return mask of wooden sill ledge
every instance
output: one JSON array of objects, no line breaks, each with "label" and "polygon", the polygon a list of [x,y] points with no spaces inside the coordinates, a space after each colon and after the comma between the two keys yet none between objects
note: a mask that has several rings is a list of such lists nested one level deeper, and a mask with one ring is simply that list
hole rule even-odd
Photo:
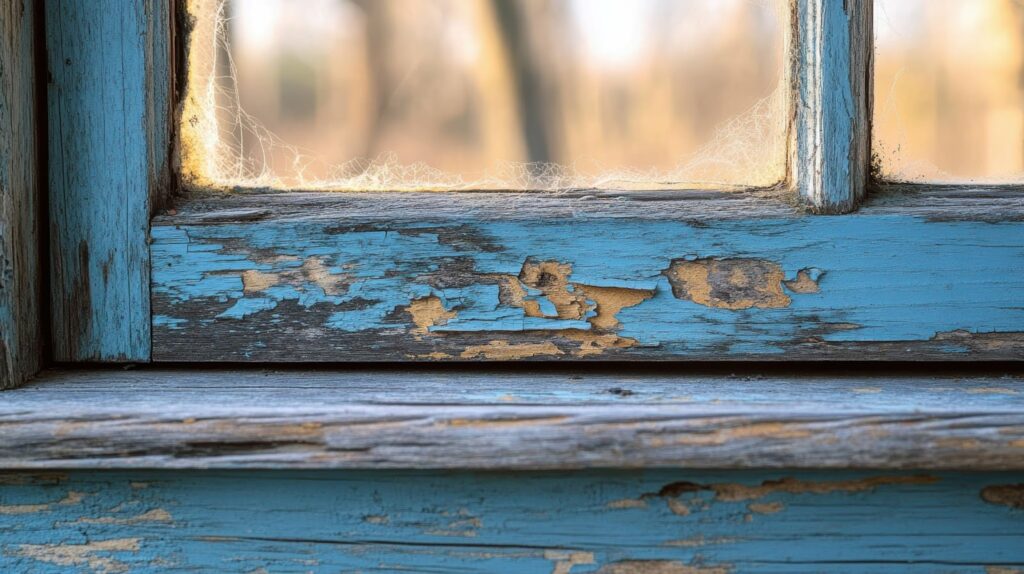
[{"label": "wooden sill ledge", "polygon": [[289,468],[530,469],[682,467],[696,469],[778,468],[828,468],[1024,470],[1024,377],[1019,375],[970,377],[846,375],[739,377],[699,375],[424,371],[138,370],[50,371],[25,388],[0,394],[0,468]]}]

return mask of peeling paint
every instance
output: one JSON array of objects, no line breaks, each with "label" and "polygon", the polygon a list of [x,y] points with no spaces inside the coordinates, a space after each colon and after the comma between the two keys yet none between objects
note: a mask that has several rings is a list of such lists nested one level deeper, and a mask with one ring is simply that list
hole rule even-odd
[{"label": "peeling paint", "polygon": [[594,329],[606,331],[620,327],[618,313],[623,309],[635,306],[653,297],[656,292],[652,289],[640,289],[612,286],[596,286],[569,281],[573,271],[572,265],[556,261],[537,261],[528,259],[523,265],[518,276],[500,275],[493,277],[499,283],[499,300],[502,304],[522,309],[526,317],[566,320],[587,320]]},{"label": "peeling paint", "polygon": [[452,354],[438,351],[429,353],[415,354],[406,355],[406,358],[416,360],[422,360],[439,361],[453,358]]},{"label": "peeling paint", "polygon": [[424,530],[425,534],[436,536],[451,537],[476,537],[479,529],[483,527],[483,522],[479,517],[473,516],[466,508],[461,508],[456,513],[451,513],[452,519],[444,527],[438,528],[433,528]]},{"label": "peeling paint", "polygon": [[121,538],[77,544],[23,544],[16,547],[12,555],[33,559],[37,561],[60,566],[71,566],[86,567],[96,574],[121,574],[129,571],[128,565],[114,558],[102,554],[122,552],[137,553],[140,548],[140,538]]},{"label": "peeling paint", "polygon": [[93,518],[87,517],[80,518],[73,522],[81,524],[100,524],[123,525],[133,525],[145,523],[172,523],[173,519],[170,513],[164,509],[160,508],[155,508],[135,516],[125,517],[116,517],[110,516]]},{"label": "peeling paint", "polygon": [[820,292],[820,287],[819,282],[824,273],[817,269],[801,269],[797,274],[796,279],[784,281],[783,283],[787,289],[796,294],[815,294]]},{"label": "peeling paint", "polygon": [[605,334],[573,329],[557,332],[558,336],[581,343],[579,347],[572,351],[573,355],[580,357],[600,354],[610,349],[625,349],[636,346],[638,342],[634,339],[623,337],[609,333]]},{"label": "peeling paint", "polygon": [[642,499],[637,499],[627,498],[613,501],[606,504],[607,508],[614,509],[647,508],[647,502]]},{"label": "peeling paint", "polygon": [[73,491],[69,491],[61,500],[53,503],[10,505],[0,505],[0,515],[10,515],[27,514],[50,511],[55,506],[67,506],[79,504],[85,498],[85,493]]},{"label": "peeling paint", "polygon": [[593,553],[577,551],[546,550],[544,553],[544,558],[554,562],[554,566],[550,574],[570,574],[574,566],[581,565],[590,565],[595,563],[595,557]]},{"label": "peeling paint", "polygon": [[983,488],[980,494],[983,500],[991,504],[1002,505],[1017,509],[1024,509],[1024,483],[1019,484],[995,485]]},{"label": "peeling paint", "polygon": [[512,344],[503,340],[489,341],[486,345],[469,346],[462,352],[461,357],[467,359],[482,358],[492,360],[512,360],[543,356],[563,355],[564,354],[553,342]]},{"label": "peeling paint", "polygon": [[[808,481],[792,478],[764,481],[760,485],[752,486],[736,483],[724,483],[702,484],[686,481],[678,481],[665,485],[656,493],[648,493],[641,495],[640,500],[656,497],[664,499],[672,512],[681,515],[689,515],[691,501],[685,501],[680,499],[684,494],[711,491],[714,495],[714,500],[722,502],[742,502],[760,499],[771,494],[812,494],[823,495],[838,492],[853,493],[871,491],[882,486],[931,484],[937,482],[939,478],[923,475],[911,476],[879,476],[853,480],[831,481]],[[753,512],[773,510],[778,503],[767,503],[754,507],[747,507]]]},{"label": "peeling paint", "polygon": [[747,505],[749,511],[756,514],[774,514],[783,510],[785,506],[782,502],[774,501],[776,502],[762,503],[751,503]]},{"label": "peeling paint", "polygon": [[[1017,247],[1021,226],[935,222],[912,216],[859,216],[850,218],[738,219],[697,227],[683,221],[588,220],[586,225],[571,221],[493,221],[471,217],[469,221],[353,221],[342,227],[322,219],[262,221],[260,226],[222,221],[214,225],[164,221],[153,226],[153,353],[156,360],[282,361],[297,356],[310,361],[397,359],[443,352],[436,360],[459,360],[466,348],[502,338],[510,344],[554,342],[563,354],[533,355],[541,359],[666,358],[688,359],[856,357],[938,359],[977,356],[1012,359],[1024,351],[1023,308],[1006,304],[1021,299],[1024,286],[1014,274],[991,276],[990,269],[1019,269],[1024,256]],[[401,310],[413,299],[434,295],[459,316],[433,329],[427,343],[408,335],[416,327]],[[574,352],[562,335],[565,329],[617,334],[634,345]],[[316,262],[339,277],[352,275],[345,297],[331,297],[316,285]],[[267,279],[250,276],[247,291],[240,276],[247,270],[265,274],[298,273],[295,277],[254,293],[254,284]],[[965,276],[987,278],[966,289],[948,289],[950,268],[962,268]],[[331,339],[331,345],[312,345],[291,335],[303,326]],[[254,300],[223,316],[233,321],[215,321],[232,303]],[[671,261],[666,249],[686,249],[675,255],[697,254]],[[908,249],[892,251],[895,239],[903,240]],[[473,238],[483,236],[492,244],[486,249]],[[304,263],[310,279],[298,272]],[[358,270],[344,267],[358,260]],[[284,255],[296,260],[273,262]]]},{"label": "peeling paint", "polygon": [[[308,284],[317,286],[328,296],[342,296],[348,291],[348,285],[352,278],[349,273],[333,274],[328,266],[318,257],[309,257],[303,261],[301,266],[272,273],[267,273],[257,270],[246,270],[241,275],[244,293],[249,294],[261,293],[280,285],[291,285],[299,289]],[[274,260],[278,262],[282,259],[278,257]]]},{"label": "peeling paint", "polygon": [[419,335],[425,335],[429,333],[431,327],[447,324],[449,320],[458,317],[456,312],[447,310],[439,297],[431,295],[420,299],[413,300],[405,310],[411,317],[414,325],[413,333]]},{"label": "peeling paint", "polygon": [[677,561],[659,560],[628,560],[607,564],[598,569],[595,574],[727,574],[732,570],[725,566],[714,566],[688,565]]},{"label": "peeling paint", "polygon": [[0,485],[8,486],[32,484],[35,485],[56,485],[61,484],[67,481],[70,475],[64,472],[0,472]]},{"label": "peeling paint", "polygon": [[789,307],[791,299],[783,290],[784,272],[779,264],[766,260],[741,258],[731,259],[675,259],[664,273],[668,277],[674,297],[686,300],[708,307],[735,310],[741,310],[753,308],[772,309]]},{"label": "peeling paint", "polygon": [[654,296],[655,290],[649,290],[615,287],[601,287],[577,284],[577,291],[586,299],[594,302],[596,314],[588,320],[595,329],[604,330],[611,330],[621,326],[617,315],[623,309],[638,305]]},{"label": "peeling paint", "polygon": [[700,535],[694,537],[682,539],[670,540],[665,543],[666,546],[677,547],[693,548],[714,545],[718,545],[731,544],[737,541],[735,538],[721,537],[706,538],[705,536]]},{"label": "peeling paint", "polygon": [[808,481],[791,478],[765,481],[759,486],[749,486],[736,483],[712,484],[705,488],[714,492],[716,500],[734,502],[759,499],[771,494],[781,493],[790,494],[829,494],[837,492],[854,493],[872,491],[880,486],[933,484],[940,479],[925,475],[914,475],[912,476],[881,476],[852,480],[830,481]]}]

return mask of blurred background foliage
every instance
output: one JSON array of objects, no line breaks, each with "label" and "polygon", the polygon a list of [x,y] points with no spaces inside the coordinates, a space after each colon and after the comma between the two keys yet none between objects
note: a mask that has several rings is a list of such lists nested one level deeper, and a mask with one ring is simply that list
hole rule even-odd
[{"label": "blurred background foliage", "polygon": [[[242,143],[237,151],[251,162],[249,171],[268,170],[279,177],[299,174],[307,182],[344,182],[369,172],[400,185],[417,179],[459,187],[656,187],[686,183],[718,186],[771,186],[785,177],[786,100],[784,90],[788,14],[785,0],[229,0],[225,12],[221,127],[226,139]],[[287,145],[268,145],[268,135],[244,137],[253,119]]]},{"label": "blurred background foliage", "polygon": [[875,0],[875,33],[876,41],[874,146],[885,180],[947,182],[1024,182],[1024,0]]},{"label": "blurred background foliage", "polygon": [[[216,62],[216,121],[224,171],[235,179],[263,185],[363,189],[419,188],[556,189],[579,187],[650,189],[681,187],[771,187],[785,178],[789,107],[787,63],[789,4],[786,0],[225,0],[219,6],[217,47],[210,52]],[[875,0],[876,49],[874,149],[881,175],[887,180],[929,182],[1024,182],[1024,0]]]}]

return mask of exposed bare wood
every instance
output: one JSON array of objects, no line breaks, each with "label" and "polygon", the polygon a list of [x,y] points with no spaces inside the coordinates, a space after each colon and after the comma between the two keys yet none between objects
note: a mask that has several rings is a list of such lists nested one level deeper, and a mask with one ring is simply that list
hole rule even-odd
[{"label": "exposed bare wood", "polygon": [[1024,310],[1013,302],[1024,296],[1024,279],[1005,270],[1024,267],[1024,194],[958,189],[934,192],[896,191],[877,195],[855,214],[833,218],[811,216],[773,197],[720,193],[618,194],[577,192],[564,194],[294,193],[242,193],[194,199],[153,221],[154,360],[160,361],[601,360],[617,359],[772,360],[812,359],[905,360],[1019,359],[1024,353]]},{"label": "exposed bare wood", "polygon": [[13,468],[255,468],[444,468],[521,469],[644,467],[732,468],[882,468],[1024,470],[1024,380],[1017,376],[757,376],[555,373],[476,371],[134,371],[50,372],[39,382],[6,394],[0,406],[0,467]]}]

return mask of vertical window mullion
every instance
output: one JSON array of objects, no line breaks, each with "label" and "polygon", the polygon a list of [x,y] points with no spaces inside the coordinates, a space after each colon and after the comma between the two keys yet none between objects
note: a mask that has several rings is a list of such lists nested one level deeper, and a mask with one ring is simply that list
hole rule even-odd
[{"label": "vertical window mullion", "polygon": [[803,202],[813,211],[819,213],[842,213],[854,210],[863,198],[869,181],[871,156],[870,144],[873,0],[795,0],[794,59],[795,119],[792,151],[790,155],[790,181],[794,183]]}]

